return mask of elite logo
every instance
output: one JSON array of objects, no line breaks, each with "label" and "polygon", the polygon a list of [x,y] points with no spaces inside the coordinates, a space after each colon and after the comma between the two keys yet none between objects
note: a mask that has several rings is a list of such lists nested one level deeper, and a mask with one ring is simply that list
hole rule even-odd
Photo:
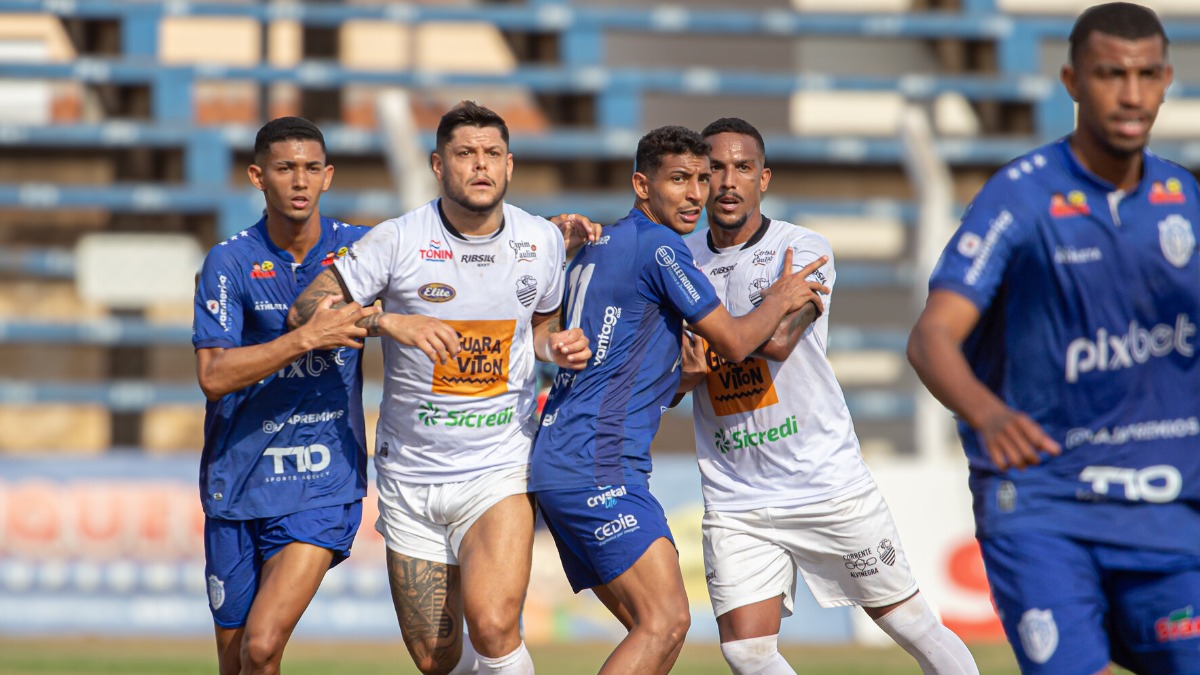
[{"label": "elite logo", "polygon": [[452,300],[456,297],[456,291],[453,287],[446,284],[438,283],[430,283],[422,286],[418,289],[417,294],[419,298],[427,302],[436,303],[443,303]]}]

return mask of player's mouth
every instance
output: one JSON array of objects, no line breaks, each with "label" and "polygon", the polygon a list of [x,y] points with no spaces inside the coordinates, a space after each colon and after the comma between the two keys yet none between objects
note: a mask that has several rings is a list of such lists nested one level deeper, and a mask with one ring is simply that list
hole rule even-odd
[{"label": "player's mouth", "polygon": [[697,208],[695,209],[685,209],[677,211],[677,214],[681,221],[689,224],[693,224],[697,223],[703,210]]},{"label": "player's mouth", "polygon": [[1150,125],[1147,117],[1141,115],[1129,117],[1117,117],[1113,119],[1113,127],[1118,136],[1129,138],[1139,138],[1144,136],[1149,133]]},{"label": "player's mouth", "polygon": [[715,201],[718,211],[729,213],[736,211],[743,201],[741,197],[735,193],[730,192],[720,195]]},{"label": "player's mouth", "polygon": [[494,186],[493,182],[489,179],[485,177],[479,177],[472,180],[469,184],[469,186],[475,188],[490,188]]},{"label": "player's mouth", "polygon": [[310,201],[308,197],[296,195],[290,199],[290,203],[293,208],[299,210],[303,210],[309,205]]}]

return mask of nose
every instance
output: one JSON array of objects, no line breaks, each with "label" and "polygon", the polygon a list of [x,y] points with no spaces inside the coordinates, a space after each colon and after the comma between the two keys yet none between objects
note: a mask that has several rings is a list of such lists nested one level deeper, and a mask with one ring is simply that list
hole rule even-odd
[{"label": "nose", "polygon": [[1142,90],[1144,83],[1136,71],[1127,75],[1122,81],[1119,101],[1124,107],[1136,108],[1140,107],[1144,98],[1144,93]]},{"label": "nose", "polygon": [[709,193],[710,183],[702,181],[698,178],[694,178],[688,181],[688,186],[687,195],[688,200],[694,203],[700,203],[706,201]]}]

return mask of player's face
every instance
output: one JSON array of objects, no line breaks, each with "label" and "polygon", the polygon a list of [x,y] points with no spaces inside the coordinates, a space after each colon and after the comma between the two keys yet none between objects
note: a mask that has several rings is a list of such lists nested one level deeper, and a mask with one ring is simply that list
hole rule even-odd
[{"label": "player's face", "polygon": [[723,132],[706,138],[712,149],[709,156],[712,174],[710,189],[706,206],[710,226],[735,231],[743,227],[751,216],[759,213],[762,194],[767,190],[771,173],[764,165],[764,159],[754,137],[732,132]]},{"label": "player's face", "polygon": [[1078,105],[1077,131],[1114,157],[1126,157],[1140,152],[1146,143],[1174,71],[1165,59],[1164,46],[1160,36],[1131,40],[1095,32],[1090,35],[1080,51],[1077,64],[1064,66],[1061,77],[1066,88]]},{"label": "player's face", "polygon": [[265,196],[268,215],[274,218],[281,218],[296,224],[303,224],[309,221],[317,211],[320,195],[330,187],[334,171],[333,166],[326,164],[326,155],[319,142],[312,140],[288,139],[271,144],[266,154],[248,169],[250,180]]},{"label": "player's face", "polygon": [[709,193],[711,174],[708,157],[687,154],[664,156],[661,165],[650,175],[634,173],[633,184],[643,210],[652,221],[666,225],[680,234],[688,234],[694,230],[699,220]]},{"label": "player's face", "polygon": [[432,155],[432,168],[441,185],[444,197],[467,210],[479,213],[486,213],[496,208],[504,198],[513,169],[513,158],[498,129],[494,127],[463,126],[456,129],[442,151]]}]

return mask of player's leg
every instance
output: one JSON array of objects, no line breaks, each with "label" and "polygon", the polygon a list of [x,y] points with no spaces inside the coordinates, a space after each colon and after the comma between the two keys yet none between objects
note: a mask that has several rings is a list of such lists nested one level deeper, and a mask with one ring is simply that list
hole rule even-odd
[{"label": "player's leg", "polygon": [[981,549],[989,583],[1005,632],[1022,672],[1028,675],[1090,675],[1109,672],[1110,648],[1107,626],[1109,607],[1101,571],[1089,547],[1084,543],[1046,532],[1022,531],[990,536],[981,540]]},{"label": "player's leg", "polygon": [[678,554],[672,542],[665,538],[659,538],[651,544],[632,566],[603,586],[628,612],[633,625],[629,632],[606,661],[600,673],[625,673],[636,674],[669,672],[679,654],[690,623],[690,613],[678,560]]},{"label": "player's leg", "polygon": [[533,673],[533,665],[520,635],[520,615],[529,582],[532,554],[534,515],[532,496],[526,494],[509,495],[492,506],[467,530],[458,552],[461,567],[464,608],[470,639],[479,658],[480,672]]},{"label": "player's leg", "polygon": [[315,595],[325,574],[334,560],[334,553],[326,548],[306,543],[293,542],[285,546],[263,563],[260,583],[246,623],[240,651],[243,675],[272,675],[279,672],[284,648],[301,616]]},{"label": "player's leg", "polygon": [[977,675],[979,671],[969,650],[958,636],[943,625],[919,592],[900,602],[878,607],[862,607],[883,631],[915,659],[926,674],[951,675]]},{"label": "player's leg", "polygon": [[405,484],[381,474],[377,479],[379,498],[379,517],[375,527],[384,537],[390,591],[404,643],[417,668],[427,675],[443,675],[475,672],[475,653],[463,644],[463,613],[459,565],[446,540],[446,528],[432,521],[424,507],[433,500],[431,495],[436,486]]},{"label": "player's leg", "polygon": [[788,675],[796,673],[778,651],[778,635],[785,610],[790,614],[791,599],[795,589],[796,567],[790,555],[773,537],[769,519],[764,509],[750,512],[726,513],[711,511],[705,513],[702,525],[706,579],[718,626],[722,653],[734,675]]},{"label": "player's leg", "polygon": [[361,520],[361,501],[349,504],[311,509],[261,521],[257,543],[262,561],[258,587],[247,618],[241,646],[242,674],[269,675],[279,672],[284,649],[298,621],[316,593],[328,569],[346,559]]},{"label": "player's leg", "polygon": [[[1197,612],[1200,607],[1200,561],[1184,554],[1109,547],[1110,551],[1101,552],[1102,561],[1108,566],[1114,562],[1122,567],[1136,566],[1146,571],[1120,571],[1107,573],[1107,585],[1111,600],[1110,629],[1114,661],[1133,672],[1178,675],[1200,673],[1200,617]],[[1122,558],[1140,558],[1135,561],[1110,561],[1110,552]]]},{"label": "player's leg", "polygon": [[205,574],[210,610],[213,616],[220,675],[238,675],[241,670],[241,646],[246,620],[258,586],[259,565],[255,543],[258,521],[227,521],[206,517],[204,530]]}]

